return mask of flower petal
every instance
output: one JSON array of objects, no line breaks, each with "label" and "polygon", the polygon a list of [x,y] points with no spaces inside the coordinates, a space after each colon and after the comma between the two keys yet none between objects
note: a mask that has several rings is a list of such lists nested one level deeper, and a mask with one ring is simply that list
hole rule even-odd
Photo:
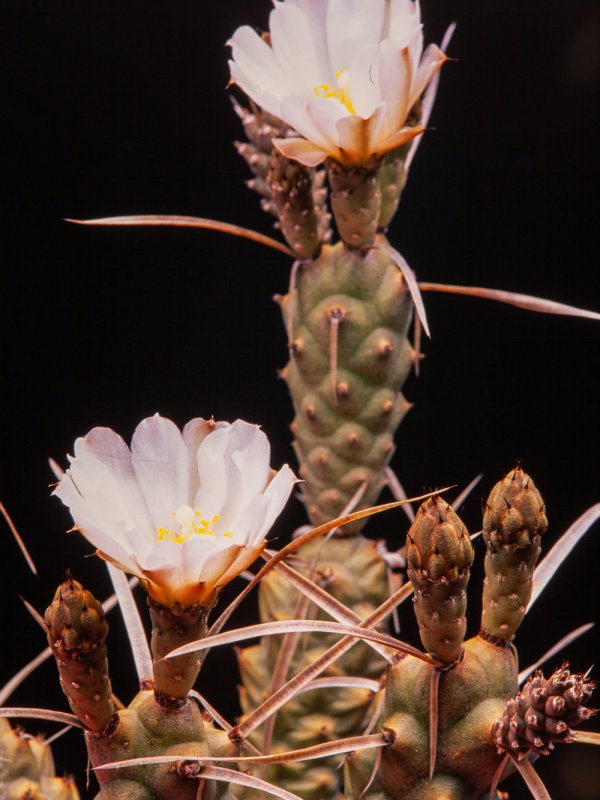
[{"label": "flower petal", "polygon": [[329,0],[327,11],[327,36],[331,67],[334,73],[340,70],[348,70],[358,46],[371,43],[376,44],[381,40],[385,17],[385,0]]},{"label": "flower petal", "polygon": [[382,99],[379,81],[379,47],[376,43],[358,46],[353,56],[349,68],[349,92],[356,114],[364,118],[370,117]]},{"label": "flower petal", "polygon": [[320,148],[305,139],[293,137],[284,139],[274,139],[273,143],[284,156],[292,160],[296,160],[308,167],[315,167],[324,162],[329,155],[328,151]]},{"label": "flower petal", "polygon": [[390,130],[395,131],[403,126],[410,110],[409,100],[413,81],[413,68],[408,48],[396,44],[388,41],[379,50],[379,80],[382,98],[387,102],[387,114]]},{"label": "flower petal", "polygon": [[[337,146],[337,134],[335,130],[328,130],[326,111],[317,124],[309,108],[315,103],[318,108],[324,103],[332,106],[331,111],[335,112],[336,103],[341,106],[340,102],[333,99],[325,100],[316,97],[312,97],[306,101],[297,96],[289,96],[282,99],[281,104],[281,113],[291,126],[314,145],[326,151],[334,150]],[[340,114],[346,113],[343,106]]]},{"label": "flower petal", "polygon": [[399,147],[424,132],[424,127],[420,126],[418,127],[405,127],[400,129],[383,141],[378,150],[378,154],[383,154]]},{"label": "flower petal", "polygon": [[271,94],[275,97],[283,97],[293,92],[292,86],[282,69],[271,47],[249,26],[243,26],[237,29],[229,43],[232,48],[232,57],[234,62],[239,68],[242,74],[247,76],[251,82],[260,88],[261,92]]},{"label": "flower petal", "polygon": [[340,140],[340,149],[344,157],[349,163],[358,164],[364,164],[371,160],[373,156],[387,151],[381,149],[381,144],[386,138],[384,134],[387,128],[386,109],[386,104],[382,102],[368,120],[355,115],[349,116],[338,122],[338,129]]},{"label": "flower petal", "polygon": [[319,84],[330,80],[330,69],[324,33],[319,37],[315,37],[315,30],[309,23],[307,15],[298,6],[288,2],[276,2],[275,7],[270,16],[270,29],[272,49],[290,84],[303,94],[310,95]]},{"label": "flower petal", "polygon": [[416,75],[412,89],[410,101],[410,107],[418,100],[431,80],[445,62],[448,57],[434,44],[428,46],[424,53]]},{"label": "flower petal", "polygon": [[144,420],[137,426],[133,436],[131,448],[133,468],[150,513],[155,530],[159,527],[171,528],[173,524],[173,514],[181,505],[188,504],[191,499],[189,495],[190,478],[187,447],[177,426],[171,421],[158,415]]}]

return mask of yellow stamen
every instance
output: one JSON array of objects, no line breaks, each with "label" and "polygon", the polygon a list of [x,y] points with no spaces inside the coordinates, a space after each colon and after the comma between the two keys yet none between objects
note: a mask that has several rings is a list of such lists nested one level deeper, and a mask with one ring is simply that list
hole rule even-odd
[{"label": "yellow stamen", "polygon": [[326,99],[337,99],[345,106],[350,114],[356,113],[350,95],[348,85],[348,75],[347,70],[340,69],[335,73],[336,85],[322,84],[314,87],[314,92],[316,96]]},{"label": "yellow stamen", "polygon": [[[217,513],[209,520],[204,518],[200,510],[196,509],[192,509],[188,506],[183,506],[172,514],[180,526],[179,532],[165,527],[159,527],[157,530],[157,536],[159,541],[167,540],[182,544],[186,541],[193,535],[217,536],[218,534],[210,527],[219,521],[220,517]],[[221,536],[229,538],[234,535],[230,532],[225,532]]]}]

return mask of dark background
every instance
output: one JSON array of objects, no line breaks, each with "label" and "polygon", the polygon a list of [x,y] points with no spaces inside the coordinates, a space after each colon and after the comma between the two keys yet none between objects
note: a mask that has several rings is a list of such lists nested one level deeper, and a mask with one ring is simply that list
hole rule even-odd
[{"label": "dark background", "polygon": [[[288,425],[291,415],[286,389],[275,373],[286,361],[285,338],[272,294],[286,290],[290,264],[285,256],[246,241],[202,231],[77,228],[61,219],[158,212],[214,217],[270,233],[270,222],[243,183],[249,174],[230,144],[241,132],[227,93],[226,39],[243,22],[265,28],[270,3],[113,0],[45,3],[12,0],[3,13],[5,69],[2,236],[0,495],[27,541],[41,574],[33,579],[6,530],[2,528],[3,640],[0,683],[44,647],[44,637],[17,598],[19,592],[43,610],[67,566],[102,598],[110,592],[105,573],[82,538],[64,533],[70,522],[59,502],[49,497],[47,455],[63,461],[74,440],[95,425],[107,424],[128,438],[139,419],[158,411],[180,424],[197,415],[260,422],[272,440],[274,466],[292,458]],[[448,23],[458,21],[436,108],[389,238],[424,280],[499,287],[600,310],[597,258],[600,166],[596,120],[600,82],[600,13],[596,1],[504,3],[423,0],[427,39],[439,41]],[[450,483],[463,485],[481,470],[486,474],[463,511],[471,530],[479,529],[481,499],[496,479],[520,461],[546,496],[551,522],[548,545],[599,496],[597,405],[600,324],[538,315],[482,301],[430,294],[426,299],[433,335],[419,379],[410,378],[406,395],[417,404],[399,431],[394,465],[410,493]],[[578,547],[526,622],[518,639],[523,664],[530,662],[572,628],[598,617],[598,526]],[[600,799],[600,776],[592,747],[565,748],[538,766],[555,798]],[[231,718],[235,713],[233,656],[223,650],[209,658],[199,686]],[[13,695],[10,703],[66,709],[50,663]],[[136,688],[119,620],[114,615],[111,655],[116,692],[126,700]],[[367,530],[398,545],[407,527],[401,511],[372,522]],[[57,744],[58,769],[82,771],[78,734],[70,733]],[[569,649],[573,669],[585,669],[599,657],[597,631]],[[281,540],[305,518],[295,501],[274,530]],[[476,633],[481,575],[472,578],[472,631]],[[527,796],[516,780],[510,797]],[[415,634],[406,610],[404,636]]]}]

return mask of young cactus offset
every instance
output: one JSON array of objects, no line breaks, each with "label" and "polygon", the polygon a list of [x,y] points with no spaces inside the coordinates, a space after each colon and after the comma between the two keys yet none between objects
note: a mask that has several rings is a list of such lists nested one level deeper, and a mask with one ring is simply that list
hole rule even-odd
[{"label": "young cactus offset", "polygon": [[518,466],[494,487],[487,500],[483,522],[483,535],[486,546],[485,573],[481,627],[481,635],[498,644],[508,645],[523,620],[533,587],[533,574],[541,549],[541,538],[548,526],[544,503],[532,479]]},{"label": "young cactus offset", "polygon": [[407,545],[408,572],[415,591],[415,609],[424,646],[440,664],[434,667],[408,655],[388,669],[380,724],[392,741],[379,755],[355,753],[346,762],[346,797],[356,800],[362,797],[380,800],[483,800],[515,766],[508,756],[520,762],[530,754],[547,754],[557,741],[570,742],[573,738],[571,728],[593,714],[585,705],[594,686],[586,676],[571,675],[564,666],[546,680],[539,671],[518,694],[517,651],[510,643],[530,597],[530,576],[539,553],[539,540],[547,525],[543,501],[528,475],[516,468],[494,487],[486,504],[484,528],[487,549],[484,605],[496,622],[463,644],[466,583],[473,551],[466,530],[454,512],[439,498],[430,498],[422,506],[409,533]]}]

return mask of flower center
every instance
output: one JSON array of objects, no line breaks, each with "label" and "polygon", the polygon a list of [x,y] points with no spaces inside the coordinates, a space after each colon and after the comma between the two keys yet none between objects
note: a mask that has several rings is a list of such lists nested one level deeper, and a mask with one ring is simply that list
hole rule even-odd
[{"label": "flower center", "polygon": [[350,114],[355,114],[355,109],[350,97],[349,88],[349,79],[347,70],[340,69],[335,74],[335,84],[322,84],[314,87],[314,92],[316,96],[327,99],[333,98],[339,100],[347,109]]},{"label": "flower center", "polygon": [[[181,544],[188,540],[192,535],[211,536],[219,535],[210,527],[219,521],[219,515],[214,515],[211,520],[204,518],[200,510],[194,509],[188,505],[183,505],[177,511],[173,512],[173,516],[179,527],[179,531],[161,527],[158,528],[157,535],[159,541],[168,540]],[[221,536],[229,538],[234,535],[230,532],[224,532]]]}]

